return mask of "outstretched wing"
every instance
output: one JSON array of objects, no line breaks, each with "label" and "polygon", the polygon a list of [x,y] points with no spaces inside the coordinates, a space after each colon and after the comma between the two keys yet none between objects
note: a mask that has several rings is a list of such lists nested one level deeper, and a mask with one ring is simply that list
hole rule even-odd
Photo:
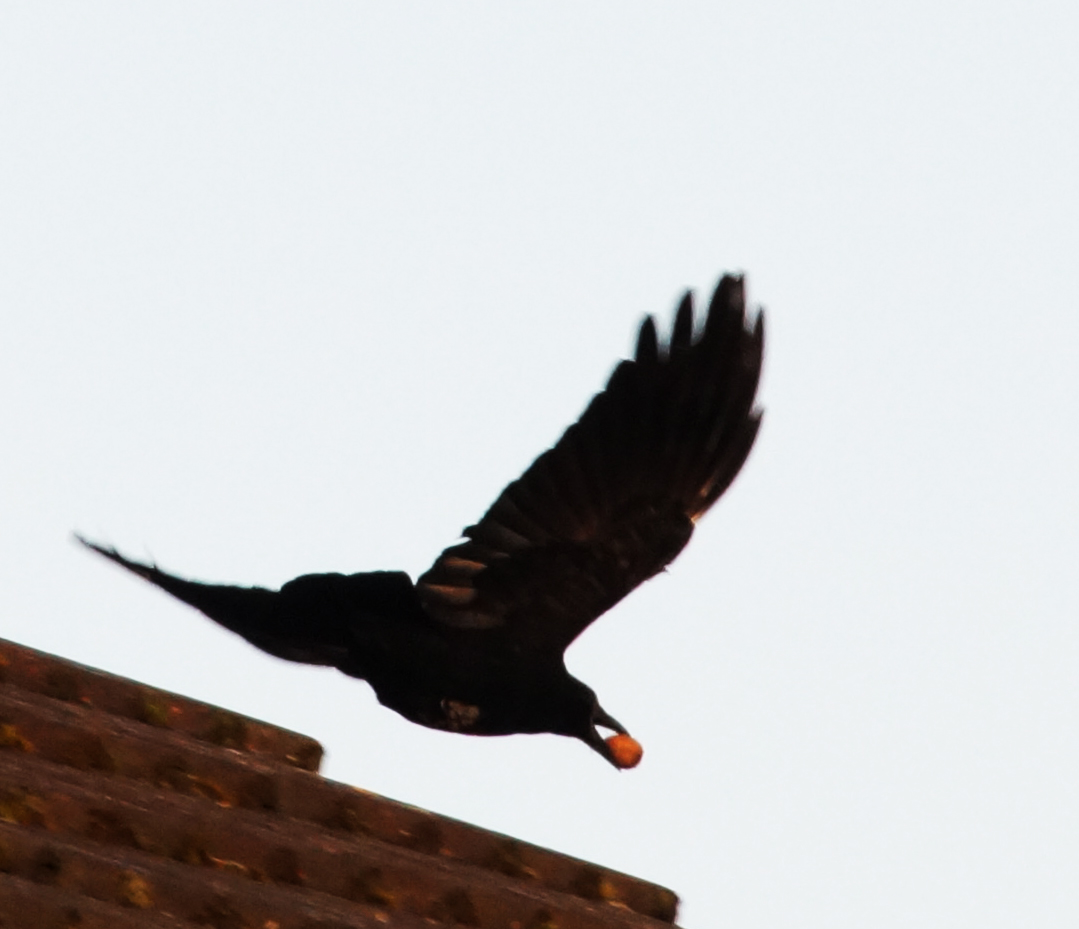
[{"label": "outstretched wing", "polygon": [[732,483],[753,445],[762,413],[753,405],[762,361],[763,319],[747,328],[742,277],[725,276],[716,288],[702,330],[695,335],[691,295],[687,294],[678,308],[668,346],[660,346],[652,317],[642,323],[634,359],[621,362],[579,419],[515,481],[506,488],[480,521],[464,530],[465,541],[446,549],[416,584],[424,608],[436,620],[458,628],[503,629],[516,647],[560,652],[595,619],[673,560],[689,540],[694,524]]}]

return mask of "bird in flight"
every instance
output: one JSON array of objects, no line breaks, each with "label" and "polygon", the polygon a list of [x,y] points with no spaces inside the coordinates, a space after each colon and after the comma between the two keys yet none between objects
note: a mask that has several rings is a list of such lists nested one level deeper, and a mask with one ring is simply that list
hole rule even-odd
[{"label": "bird in flight", "polygon": [[687,544],[697,522],[737,476],[754,442],[762,413],[754,404],[763,356],[763,317],[747,322],[742,277],[727,275],[717,286],[702,323],[695,323],[692,296],[688,292],[678,307],[669,339],[661,343],[652,316],[642,323],[633,360],[622,360],[577,421],[515,481],[509,484],[479,521],[463,531],[463,540],[446,549],[415,583],[404,571],[303,575],[275,590],[187,581],[78,536],[81,543],[168,592],[266,652],[291,661],[332,667],[369,683],[381,704],[422,726],[476,735],[548,732],[580,739],[619,769],[637,765],[643,749],[600,704],[593,690],[567,672],[563,653],[582,631],[639,585],[665,568]]}]

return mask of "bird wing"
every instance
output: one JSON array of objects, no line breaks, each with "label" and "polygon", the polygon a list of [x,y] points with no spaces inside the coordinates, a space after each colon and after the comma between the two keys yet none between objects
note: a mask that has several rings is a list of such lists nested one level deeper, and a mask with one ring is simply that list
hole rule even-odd
[{"label": "bird wing", "polygon": [[668,345],[661,345],[651,316],[642,323],[634,359],[621,362],[578,420],[514,482],[509,484],[479,522],[463,531],[465,540],[445,550],[416,584],[425,611],[437,621],[456,628],[504,629],[516,647],[562,652],[591,622],[672,561],[688,542],[695,523],[732,483],[755,441],[762,412],[753,405],[763,357],[763,317],[747,326],[742,277],[725,276],[717,286],[701,330],[695,334],[691,294],[687,294],[678,307]]}]

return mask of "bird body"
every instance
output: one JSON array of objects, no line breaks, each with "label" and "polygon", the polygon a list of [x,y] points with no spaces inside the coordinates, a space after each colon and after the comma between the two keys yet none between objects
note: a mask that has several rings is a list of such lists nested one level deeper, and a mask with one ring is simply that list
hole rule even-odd
[{"label": "bird body", "polygon": [[[593,691],[566,671],[563,651],[591,622],[672,561],[690,539],[695,523],[736,477],[755,439],[761,415],[754,405],[763,348],[762,320],[747,328],[741,277],[723,277],[696,338],[690,295],[680,303],[669,344],[661,348],[650,316],[642,325],[634,360],[622,361],[576,423],[501,494],[480,521],[463,532],[465,540],[447,549],[415,583],[403,571],[303,575],[275,590],[187,581],[81,538],[82,543],[175,596],[268,653],[287,660],[334,667],[371,685],[381,703],[413,722],[432,728],[478,735],[551,732],[581,739],[617,767],[630,767],[640,758],[640,747],[600,705]],[[604,739],[597,726],[617,734]]]}]

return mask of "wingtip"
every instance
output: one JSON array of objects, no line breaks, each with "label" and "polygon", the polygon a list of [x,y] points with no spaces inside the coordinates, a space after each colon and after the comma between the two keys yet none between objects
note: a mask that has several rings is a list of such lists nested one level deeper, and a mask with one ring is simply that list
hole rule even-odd
[{"label": "wingtip", "polygon": [[649,314],[641,324],[635,354],[635,361],[641,364],[658,364],[659,356],[658,339],[656,326],[654,318]]},{"label": "wingtip", "polygon": [[714,290],[711,309],[737,310],[745,307],[745,273],[724,273]]},{"label": "wingtip", "polygon": [[755,317],[752,330],[754,341],[763,348],[765,336],[765,309],[758,305],[755,309]]},{"label": "wingtip", "polygon": [[688,350],[692,346],[694,325],[693,314],[693,300],[691,291],[687,291],[680,302],[677,308],[670,338],[670,347],[672,351],[682,349]]}]

